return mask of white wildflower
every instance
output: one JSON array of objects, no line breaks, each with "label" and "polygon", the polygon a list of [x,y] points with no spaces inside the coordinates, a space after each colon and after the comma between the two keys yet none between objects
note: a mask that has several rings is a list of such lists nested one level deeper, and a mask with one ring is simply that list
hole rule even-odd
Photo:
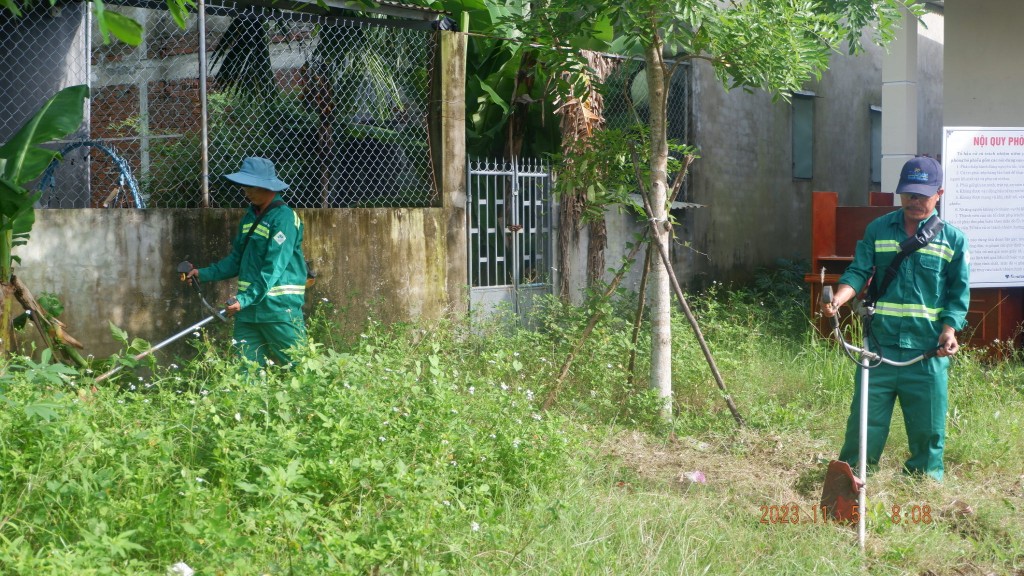
[{"label": "white wildflower", "polygon": [[167,573],[168,576],[194,576],[195,572],[191,567],[184,562],[177,562],[168,568]]}]

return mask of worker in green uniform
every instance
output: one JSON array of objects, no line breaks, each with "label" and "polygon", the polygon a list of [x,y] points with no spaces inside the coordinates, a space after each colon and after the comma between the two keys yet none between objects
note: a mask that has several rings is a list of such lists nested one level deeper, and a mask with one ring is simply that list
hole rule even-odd
[{"label": "worker in green uniform", "polygon": [[277,177],[274,163],[265,158],[250,157],[244,159],[240,171],[225,175],[226,179],[241,186],[251,206],[242,219],[229,255],[215,264],[190,271],[187,278],[207,282],[238,277],[236,301],[226,308],[227,313],[234,316],[234,346],[244,358],[263,366],[271,359],[286,364],[292,362],[289,350],[305,339],[305,327],[302,314],[307,276],[307,266],[302,249],[303,225],[297,214],[276,197],[289,186]]},{"label": "worker in green uniform", "polygon": [[[944,473],[943,456],[947,407],[947,382],[949,359],[960,348],[955,333],[964,327],[969,303],[969,255],[967,239],[961,231],[947,222],[928,244],[904,258],[884,293],[874,295],[875,311],[871,325],[870,349],[898,362],[909,360],[927,350],[937,349],[937,356],[906,367],[895,367],[885,364],[871,368],[868,406],[867,461],[874,467],[879,461],[888,436],[895,400],[899,400],[908,437],[910,456],[904,464],[904,472],[926,474],[941,482]],[[933,215],[937,218],[936,206],[943,193],[941,164],[932,157],[918,156],[904,163],[896,192],[901,196],[902,208],[872,221],[857,246],[853,262],[841,277],[832,303],[822,303],[822,312],[826,317],[835,315],[839,307],[860,293],[874,276],[871,287],[877,290],[882,278],[899,251],[900,243],[917,233]],[[853,466],[858,459],[860,387],[856,387],[839,459]]]}]

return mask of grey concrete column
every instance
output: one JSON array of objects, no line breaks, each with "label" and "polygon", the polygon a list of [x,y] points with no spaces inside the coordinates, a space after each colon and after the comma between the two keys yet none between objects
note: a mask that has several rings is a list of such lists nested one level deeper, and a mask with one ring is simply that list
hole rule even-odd
[{"label": "grey concrete column", "polygon": [[918,126],[918,62],[918,25],[916,17],[905,9],[901,30],[897,32],[896,38],[888,47],[888,52],[884,57],[882,71],[883,81],[882,96],[882,192],[894,192],[898,183],[900,170],[905,162],[917,154]]}]

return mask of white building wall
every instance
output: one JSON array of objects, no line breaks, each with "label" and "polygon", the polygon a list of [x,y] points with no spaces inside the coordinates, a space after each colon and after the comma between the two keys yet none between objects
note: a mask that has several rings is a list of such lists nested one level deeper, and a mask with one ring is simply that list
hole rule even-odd
[{"label": "white building wall", "polygon": [[1024,52],[1024,35],[1020,29],[1024,19],[1024,3],[1019,0],[945,0],[946,19],[950,27],[945,54],[946,83],[943,110],[944,123],[948,126],[1024,126],[1024,106],[1021,101],[1024,90],[1024,68],[1021,64],[1021,56]]}]

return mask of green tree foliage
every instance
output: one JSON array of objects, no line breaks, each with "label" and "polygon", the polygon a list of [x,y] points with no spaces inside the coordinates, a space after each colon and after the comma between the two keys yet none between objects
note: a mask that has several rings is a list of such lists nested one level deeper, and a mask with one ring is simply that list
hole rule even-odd
[{"label": "green tree foliage", "polygon": [[[132,46],[136,46],[141,43],[143,30],[142,25],[128,17],[118,13],[107,11],[104,2],[100,0],[96,0],[91,3],[94,17],[104,42],[109,42],[111,35]],[[187,17],[190,9],[196,6],[195,0],[165,0],[168,10],[179,27],[184,28]],[[5,10],[14,16],[19,17],[37,4],[37,0],[0,0],[0,9]],[[50,6],[57,5],[57,0],[39,0],[40,3],[44,2]]]},{"label": "green tree foliage", "polygon": [[[546,70],[548,96],[585,98],[595,80],[579,49],[600,49],[622,53],[644,53],[650,99],[648,172],[649,180],[641,188],[650,190],[654,221],[665,221],[668,196],[667,83],[675,63],[688,59],[708,62],[727,89],[764,90],[776,98],[785,98],[809,79],[820,77],[832,54],[844,49],[854,54],[860,50],[863,29],[873,28],[873,40],[881,44],[891,40],[906,8],[903,0],[751,0],[722,2],[718,0],[599,0],[583,3],[573,0],[544,0],[483,3],[483,7],[493,22],[490,33],[513,44],[536,51],[537,69]],[[671,331],[668,317],[671,290],[666,271],[658,270],[652,276],[652,352],[651,385],[668,398],[671,394]],[[467,0],[442,3],[448,10],[475,9]],[[499,100],[503,95],[490,91],[490,100]],[[654,241],[666,242],[661,234]]]}]

